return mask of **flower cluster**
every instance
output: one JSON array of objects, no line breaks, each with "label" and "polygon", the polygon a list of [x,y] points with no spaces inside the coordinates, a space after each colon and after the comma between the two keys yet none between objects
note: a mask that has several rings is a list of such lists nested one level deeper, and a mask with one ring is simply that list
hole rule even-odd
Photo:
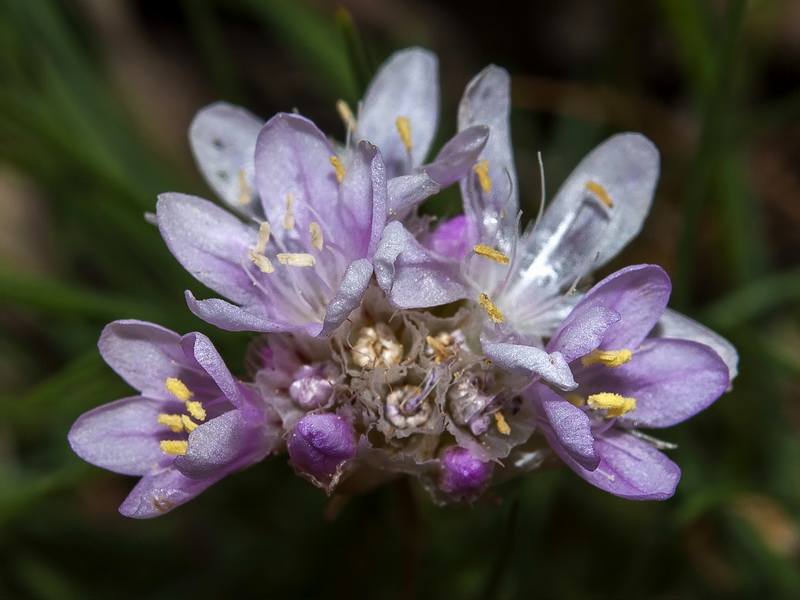
[{"label": "flower cluster", "polygon": [[[271,456],[282,455],[299,475],[329,494],[357,494],[399,476],[413,476],[439,504],[475,501],[493,484],[561,462],[590,483],[620,497],[644,500],[671,497],[681,471],[662,451],[672,446],[639,430],[675,425],[707,407],[728,388],[736,373],[737,351],[719,335],[667,308],[671,280],[655,265],[628,266],[590,287],[591,272],[608,262],[638,233],[649,210],[659,171],[658,150],[640,134],[622,133],[603,142],[582,161],[531,226],[521,232],[517,182],[511,143],[509,74],[491,65],[469,82],[459,106],[456,135],[427,163],[439,118],[438,66],[434,54],[414,47],[395,54],[382,66],[355,112],[342,102],[337,107],[347,129],[342,143],[332,141],[307,118],[283,112],[265,122],[241,108],[218,102],[198,112],[188,135],[201,172],[224,205],[181,193],[166,193],[158,198],[155,221],[170,251],[195,278],[219,296],[201,300],[187,290],[187,305],[196,316],[222,329],[254,333],[246,359],[246,380],[235,379],[207,337],[195,332],[182,336],[150,323],[118,320],[104,330],[99,345],[103,359],[140,393],[90,411],[79,418],[68,436],[75,453],[95,465],[142,478],[119,509],[124,515],[147,519],[188,501],[225,475]],[[465,212],[442,223],[420,214],[417,206],[442,188],[458,183]]]}]

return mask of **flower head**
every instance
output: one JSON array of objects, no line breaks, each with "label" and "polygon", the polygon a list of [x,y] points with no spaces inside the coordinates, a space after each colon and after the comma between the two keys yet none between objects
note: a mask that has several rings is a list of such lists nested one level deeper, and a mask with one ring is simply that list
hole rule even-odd
[{"label": "flower head", "polygon": [[207,338],[197,332],[182,336],[154,324],[138,321],[117,321],[106,327],[99,341],[100,352],[107,363],[141,394],[92,409],[80,417],[70,430],[69,441],[74,451],[86,461],[118,473],[140,476],[140,480],[119,509],[123,515],[138,518],[150,518],[165,513],[186,502],[226,475],[255,463],[282,443],[264,402],[251,388],[234,379]]}]

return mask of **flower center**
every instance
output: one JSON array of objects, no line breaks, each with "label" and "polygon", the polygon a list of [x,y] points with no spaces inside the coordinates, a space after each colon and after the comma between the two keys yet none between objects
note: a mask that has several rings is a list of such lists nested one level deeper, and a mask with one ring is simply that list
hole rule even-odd
[{"label": "flower center", "polygon": [[[201,402],[191,399],[195,394],[178,378],[170,377],[165,380],[165,388],[180,401],[184,403],[186,410],[188,414],[158,414],[157,423],[167,427],[176,433],[190,433],[206,420],[207,414]],[[171,455],[184,455],[188,447],[188,440],[162,440],[159,445],[164,453]]]}]

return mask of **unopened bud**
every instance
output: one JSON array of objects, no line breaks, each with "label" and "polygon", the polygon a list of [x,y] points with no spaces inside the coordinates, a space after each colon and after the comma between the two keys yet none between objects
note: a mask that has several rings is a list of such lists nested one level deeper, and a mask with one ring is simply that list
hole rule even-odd
[{"label": "unopened bud", "polygon": [[342,464],[353,457],[356,451],[355,433],[351,424],[338,415],[327,413],[323,414],[309,414],[302,418],[296,426],[288,443],[288,450],[292,466],[320,481],[326,481],[335,475]]},{"label": "unopened bud", "polygon": [[439,476],[439,488],[444,492],[459,500],[473,500],[478,497],[488,484],[492,471],[492,463],[480,460],[467,449],[457,446],[451,446],[443,451],[440,457],[441,461],[441,468]]}]

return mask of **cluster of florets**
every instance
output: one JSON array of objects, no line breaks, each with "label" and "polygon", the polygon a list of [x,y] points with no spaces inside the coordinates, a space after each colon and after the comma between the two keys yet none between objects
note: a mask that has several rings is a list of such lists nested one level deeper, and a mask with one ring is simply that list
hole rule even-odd
[{"label": "cluster of florets", "polygon": [[[106,327],[98,344],[103,358],[140,393],[81,415],[69,434],[73,449],[88,462],[141,479],[119,510],[130,517],[154,517],[182,504],[224,476],[270,456],[285,455],[297,473],[329,494],[356,494],[403,475],[418,481],[437,503],[473,502],[494,484],[553,464],[564,463],[592,484],[626,499],[663,499],[672,496],[681,471],[662,451],[671,446],[639,430],[674,425],[707,407],[727,389],[736,371],[737,353],[724,339],[667,307],[671,284],[665,272],[654,264],[629,266],[590,287],[590,273],[614,257],[639,231],[650,206],[659,170],[657,150],[643,135],[623,132],[602,143],[583,160],[535,222],[522,233],[509,125],[509,75],[490,65],[468,84],[458,110],[457,134],[426,164],[437,127],[439,104],[437,60],[430,52],[415,48],[395,53],[379,71],[355,113],[338,103],[347,130],[343,144],[332,142],[311,121],[297,114],[280,113],[265,123],[242,108],[220,103],[202,109],[191,124],[190,139],[200,170],[226,207],[181,193],[160,196],[154,220],[173,255],[199,281],[224,298],[198,299],[187,290],[187,306],[200,318],[224,330],[255,333],[246,360],[246,379],[234,378],[207,337],[197,332],[182,336],[151,323],[119,320]],[[458,183],[465,213],[441,222],[419,215],[418,206],[443,187]]]}]

